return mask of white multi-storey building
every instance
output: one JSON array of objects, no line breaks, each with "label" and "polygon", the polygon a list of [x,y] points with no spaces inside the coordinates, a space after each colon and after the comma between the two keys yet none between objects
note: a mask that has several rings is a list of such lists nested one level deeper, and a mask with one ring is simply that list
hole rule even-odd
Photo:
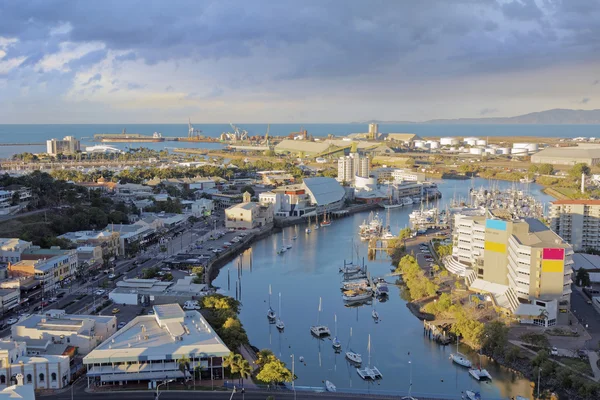
[{"label": "white multi-storey building", "polygon": [[352,153],[348,156],[341,157],[338,161],[338,175],[336,179],[341,182],[353,183],[356,176],[367,178],[370,173],[370,162],[369,157],[361,156],[357,153]]},{"label": "white multi-storey building", "polygon": [[21,254],[32,246],[32,243],[15,238],[0,238],[0,262],[11,263],[17,262],[21,260]]},{"label": "white multi-storey building", "polygon": [[558,200],[551,203],[550,212],[550,228],[566,241],[572,245],[575,251],[591,249],[600,250],[600,200]]}]

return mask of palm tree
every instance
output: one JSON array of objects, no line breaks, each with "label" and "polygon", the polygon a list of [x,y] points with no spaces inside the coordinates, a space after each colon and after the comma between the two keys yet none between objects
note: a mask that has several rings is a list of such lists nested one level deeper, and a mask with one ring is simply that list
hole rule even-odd
[{"label": "palm tree", "polygon": [[254,363],[258,365],[263,365],[270,361],[270,360],[274,355],[274,353],[269,349],[261,349],[257,354],[257,359]]},{"label": "palm tree", "polygon": [[240,375],[240,381],[243,385],[242,379],[248,379],[252,374],[253,370],[248,361],[244,359],[243,359],[238,366],[238,368]]},{"label": "palm tree", "polygon": [[189,370],[190,363],[190,359],[188,357],[184,356],[178,360],[178,369],[183,373],[184,377],[184,381],[187,376],[186,372],[190,371]]},{"label": "palm tree", "polygon": [[227,356],[223,358],[223,367],[228,368],[229,368],[232,375],[238,372],[238,361],[237,355],[232,352],[229,352],[231,353]]}]

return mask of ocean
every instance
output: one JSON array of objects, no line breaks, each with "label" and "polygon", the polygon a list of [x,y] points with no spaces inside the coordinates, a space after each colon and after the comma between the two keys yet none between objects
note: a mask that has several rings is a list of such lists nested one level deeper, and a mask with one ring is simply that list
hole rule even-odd
[{"label": "ocean", "polygon": [[[82,147],[93,145],[93,135],[99,133],[119,133],[125,129],[130,133],[140,133],[150,135],[155,132],[160,132],[163,136],[180,137],[187,136],[188,128],[187,124],[28,124],[18,125],[0,124],[0,143],[45,143],[47,139],[73,136],[82,140]],[[520,136],[543,137],[600,137],[600,125],[505,125],[411,124],[380,124],[379,131],[385,133],[414,133],[422,137],[459,136],[472,136],[484,138],[490,136]],[[270,135],[282,136],[305,129],[314,137],[324,137],[330,134],[343,135],[368,131],[368,124],[270,124]],[[215,144],[163,142],[161,143],[137,143],[132,146],[160,149],[178,147],[214,148]],[[202,136],[217,137],[223,132],[231,131],[229,124],[195,124],[194,128],[202,130]],[[45,146],[1,146],[0,151],[0,158],[7,158],[13,154],[27,151],[35,153],[45,151]],[[263,135],[267,130],[267,124],[240,124],[239,127],[248,131],[250,135]],[[125,148],[128,144],[108,144],[115,147]]]}]

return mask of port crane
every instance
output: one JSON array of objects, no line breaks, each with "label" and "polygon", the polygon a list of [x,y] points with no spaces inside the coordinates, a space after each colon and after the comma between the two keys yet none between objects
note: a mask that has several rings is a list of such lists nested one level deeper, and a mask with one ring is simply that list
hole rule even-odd
[{"label": "port crane", "polygon": [[195,129],[193,125],[191,123],[191,119],[188,119],[188,138],[192,138],[199,137],[201,132],[203,132],[199,129]]},{"label": "port crane", "polygon": [[223,133],[224,138],[227,140],[233,141],[237,141],[246,140],[248,137],[248,133],[245,129],[241,129],[232,123],[230,123],[231,129],[232,127],[233,132],[231,132]]}]

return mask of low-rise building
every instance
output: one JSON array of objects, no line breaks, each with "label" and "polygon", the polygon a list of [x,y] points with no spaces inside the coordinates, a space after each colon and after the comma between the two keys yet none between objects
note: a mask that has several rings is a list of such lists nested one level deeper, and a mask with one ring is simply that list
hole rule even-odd
[{"label": "low-rise building", "polygon": [[34,277],[41,282],[46,290],[54,290],[60,288],[63,283],[72,277],[76,273],[78,264],[76,250],[62,249],[55,246],[48,249],[43,249],[38,246],[32,246],[21,254],[22,260],[16,263],[9,265],[8,269],[11,276],[16,278],[25,277]]},{"label": "low-rise building", "polygon": [[184,208],[184,212],[190,214],[195,217],[209,216],[213,214],[214,208],[214,204],[212,200],[204,198],[200,198],[200,199],[192,201],[182,201],[182,207]]},{"label": "low-rise building", "polygon": [[[69,232],[59,236],[59,238],[67,239],[79,246],[90,246],[94,247],[99,246],[102,250],[103,257],[112,257],[122,255],[120,251],[120,234],[117,232],[106,229],[101,231],[85,231]],[[110,224],[109,226],[106,228],[110,228]]]},{"label": "low-rise building", "polygon": [[17,374],[11,377],[11,381],[12,385],[7,386],[0,390],[0,400],[10,399],[31,400],[35,400],[35,390],[33,386],[24,384],[24,376],[20,373],[15,373]]},{"label": "low-rise building", "polygon": [[62,310],[48,310],[41,314],[33,314],[11,326],[12,340],[22,341],[27,343],[29,355],[46,355],[50,354],[59,355],[63,354],[69,347],[76,348],[78,354],[87,354],[117,331],[117,321],[115,316],[85,315],[71,315]]},{"label": "low-rise building", "polygon": [[[34,390],[47,389],[59,389],[68,385],[71,379],[70,360],[68,356],[56,355],[34,356],[29,356],[27,344],[21,341],[0,340],[0,388],[5,390],[13,384],[11,380],[13,376],[20,375],[19,379],[24,378],[22,382],[24,386],[32,387]],[[0,400],[4,397],[0,395]]]},{"label": "low-rise building", "polygon": [[188,300],[200,298],[208,293],[208,289],[205,284],[194,284],[192,276],[187,276],[174,282],[161,281],[157,279],[124,279],[116,283],[116,288],[109,293],[109,298],[116,304],[138,305],[143,304],[149,304],[154,305],[158,304],[183,303]]},{"label": "low-rise building", "polygon": [[77,253],[78,261],[78,266],[81,272],[86,273],[84,272],[90,269],[96,269],[100,268],[103,264],[103,254],[101,246],[81,246],[76,249]]},{"label": "low-rise building", "polygon": [[119,234],[119,254],[124,254],[137,253],[140,249],[144,249],[145,247],[154,243],[158,240],[158,230],[157,226],[161,226],[162,221],[158,218],[152,217],[146,217],[133,224],[110,224],[104,229],[105,231],[116,232]]},{"label": "low-rise building", "polygon": [[225,210],[225,226],[229,229],[243,229],[241,230],[259,228],[273,222],[274,212],[272,205],[269,203],[262,204],[249,201],[251,197],[247,191],[243,195],[243,202],[230,207]]},{"label": "low-rise building", "polygon": [[316,206],[317,212],[332,211],[341,208],[344,203],[345,195],[345,190],[335,178],[321,177],[317,177],[313,178],[305,178],[302,184],[311,201],[311,205]]},{"label": "low-rise building", "polygon": [[587,148],[577,146],[579,147],[549,147],[531,156],[531,163],[546,163],[556,165],[574,165],[578,163],[584,163],[591,167],[600,163],[600,147],[596,146]]},{"label": "low-rise building", "polygon": [[17,238],[0,238],[0,262],[8,263],[12,263],[17,262],[21,260],[21,254],[32,246],[32,243],[27,241],[21,240]]},{"label": "low-rise building", "polygon": [[229,194],[218,193],[218,194],[214,193],[216,194],[212,194],[212,199],[214,203],[214,207],[217,209],[225,209],[231,206],[242,202],[242,196],[238,194],[233,195]]},{"label": "low-rise building", "polygon": [[87,369],[88,386],[92,383],[122,383],[143,381],[153,383],[167,379],[177,379],[183,377],[178,360],[184,358],[189,361],[191,371],[200,366],[202,379],[223,379],[223,366],[222,359],[231,352],[198,311],[185,311],[177,304],[153,306],[154,315],[143,315],[135,318],[91,352],[83,358],[83,362]]},{"label": "low-rise building", "polygon": [[272,205],[274,217],[299,217],[315,210],[315,207],[310,204],[310,196],[306,193],[306,189],[300,184],[295,184],[277,188],[270,191],[261,193],[259,196],[260,203],[264,205]]},{"label": "low-rise building", "polygon": [[124,184],[117,184],[114,190],[116,198],[129,199],[148,198],[153,196],[153,191],[152,187],[139,184],[129,183]]},{"label": "low-rise building", "polygon": [[16,288],[0,288],[0,315],[3,315],[16,307],[20,304],[20,289]]}]

